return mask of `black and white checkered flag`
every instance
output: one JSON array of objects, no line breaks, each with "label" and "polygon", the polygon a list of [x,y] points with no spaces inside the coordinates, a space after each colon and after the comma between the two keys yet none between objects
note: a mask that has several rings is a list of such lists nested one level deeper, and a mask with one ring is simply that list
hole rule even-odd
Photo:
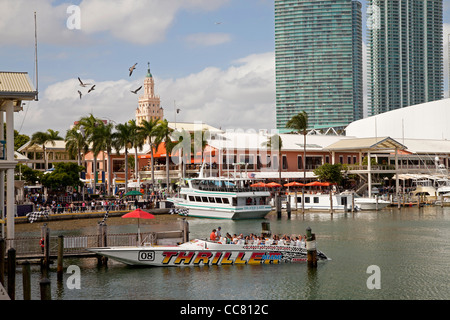
[{"label": "black and white checkered flag", "polygon": [[27,216],[30,223],[32,223],[36,221],[40,218],[43,217],[48,219],[48,216],[49,212],[47,211],[39,211],[37,212],[31,212],[26,215]]},{"label": "black and white checkered flag", "polygon": [[186,208],[180,209],[182,208],[174,208],[169,211],[170,214],[177,214],[185,216],[188,216],[189,211],[190,210]]},{"label": "black and white checkered flag", "polygon": [[106,211],[102,221],[100,222],[98,223],[102,225],[106,222],[106,221],[108,217],[109,211]]}]

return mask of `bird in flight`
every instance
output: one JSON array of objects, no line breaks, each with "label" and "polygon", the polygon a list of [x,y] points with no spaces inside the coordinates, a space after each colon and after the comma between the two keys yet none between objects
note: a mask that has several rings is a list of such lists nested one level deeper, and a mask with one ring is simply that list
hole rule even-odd
[{"label": "bird in flight", "polygon": [[142,87],[141,85],[139,88],[133,91],[131,91],[132,93],[137,94],[137,93]]},{"label": "bird in flight", "polygon": [[85,87],[88,85],[91,85],[88,83],[83,83],[81,79],[78,77],[79,83],[80,81],[80,86]]},{"label": "bird in flight", "polygon": [[89,93],[94,90],[96,89],[94,89],[96,85],[94,85],[88,90],[88,94]]},{"label": "bird in flight", "polygon": [[131,76],[133,72],[136,68],[137,63],[136,63],[131,67],[129,68],[130,74],[129,72],[129,76]]},{"label": "bird in flight", "polygon": [[78,92],[81,100],[82,96],[82,93],[79,89]]}]

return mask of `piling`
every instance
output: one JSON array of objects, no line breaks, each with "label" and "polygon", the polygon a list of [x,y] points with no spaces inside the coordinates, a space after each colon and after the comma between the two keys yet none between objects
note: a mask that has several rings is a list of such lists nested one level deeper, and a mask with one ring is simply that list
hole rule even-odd
[{"label": "piling", "polygon": [[306,230],[306,240],[307,258],[307,262],[308,268],[317,268],[317,251],[315,238],[315,234],[311,232],[311,228],[309,226]]},{"label": "piling", "polygon": [[9,248],[11,249],[8,249],[8,285],[8,294],[11,300],[15,300],[15,294],[16,274],[16,250],[13,248]]},{"label": "piling", "polygon": [[43,245],[44,243],[43,252],[43,257],[41,265],[41,272],[42,272],[47,275],[48,273],[50,262],[50,230],[47,226],[47,224],[44,224],[41,229],[41,239],[43,239]]},{"label": "piling", "polygon": [[4,238],[0,238],[0,282],[4,287],[5,285],[4,277],[5,273],[5,263],[6,245],[5,240]]},{"label": "piling", "polygon": [[28,260],[22,263],[22,271],[23,289],[23,299],[26,300],[31,300],[31,269],[29,261]]},{"label": "piling", "polygon": [[332,192],[330,189],[330,213],[332,216],[333,212],[333,201]]},{"label": "piling", "polygon": [[262,235],[267,236],[269,237],[271,234],[270,226],[270,222],[265,221],[263,222],[262,223]]},{"label": "piling", "polygon": [[[98,247],[106,247],[107,245],[107,227],[106,223],[103,222],[98,224]],[[100,254],[97,258],[98,266],[107,265],[108,258],[103,256],[100,256]]]},{"label": "piling", "polygon": [[51,283],[49,279],[45,277],[40,282],[40,292],[41,300],[51,300]]},{"label": "piling", "polygon": [[275,201],[277,214],[277,218],[281,218],[281,198],[279,194],[277,193],[275,196]]},{"label": "piling", "polygon": [[355,203],[355,199],[354,192],[352,192],[352,201],[351,210],[352,214],[354,213]]},{"label": "piling", "polygon": [[297,211],[298,209],[298,200],[297,195],[298,197],[297,191],[295,191],[294,196],[295,197],[294,200],[295,206],[294,210]]},{"label": "piling", "polygon": [[64,245],[64,237],[63,235],[59,235],[58,238],[58,247],[57,266],[57,281],[62,281],[63,279],[63,265]]},{"label": "piling", "polygon": [[289,195],[287,200],[286,207],[287,215],[289,220],[291,217],[291,212],[290,199],[290,195]]}]

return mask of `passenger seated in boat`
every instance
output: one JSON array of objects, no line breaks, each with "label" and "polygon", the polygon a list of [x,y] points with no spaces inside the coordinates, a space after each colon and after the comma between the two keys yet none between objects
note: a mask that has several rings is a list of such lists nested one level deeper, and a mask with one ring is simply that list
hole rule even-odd
[{"label": "passenger seated in boat", "polygon": [[210,235],[210,240],[212,241],[216,241],[216,229],[213,229]]}]

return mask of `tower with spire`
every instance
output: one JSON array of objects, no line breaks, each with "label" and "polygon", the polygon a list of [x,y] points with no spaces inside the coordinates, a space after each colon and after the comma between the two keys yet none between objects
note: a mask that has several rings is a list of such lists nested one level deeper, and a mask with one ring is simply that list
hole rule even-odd
[{"label": "tower with spire", "polygon": [[140,125],[144,119],[148,121],[153,120],[162,120],[164,116],[163,109],[160,105],[160,97],[157,95],[155,95],[154,86],[154,80],[150,70],[150,63],[148,63],[148,68],[146,77],[144,81],[144,94],[139,97],[138,106],[136,110],[136,124]]}]

